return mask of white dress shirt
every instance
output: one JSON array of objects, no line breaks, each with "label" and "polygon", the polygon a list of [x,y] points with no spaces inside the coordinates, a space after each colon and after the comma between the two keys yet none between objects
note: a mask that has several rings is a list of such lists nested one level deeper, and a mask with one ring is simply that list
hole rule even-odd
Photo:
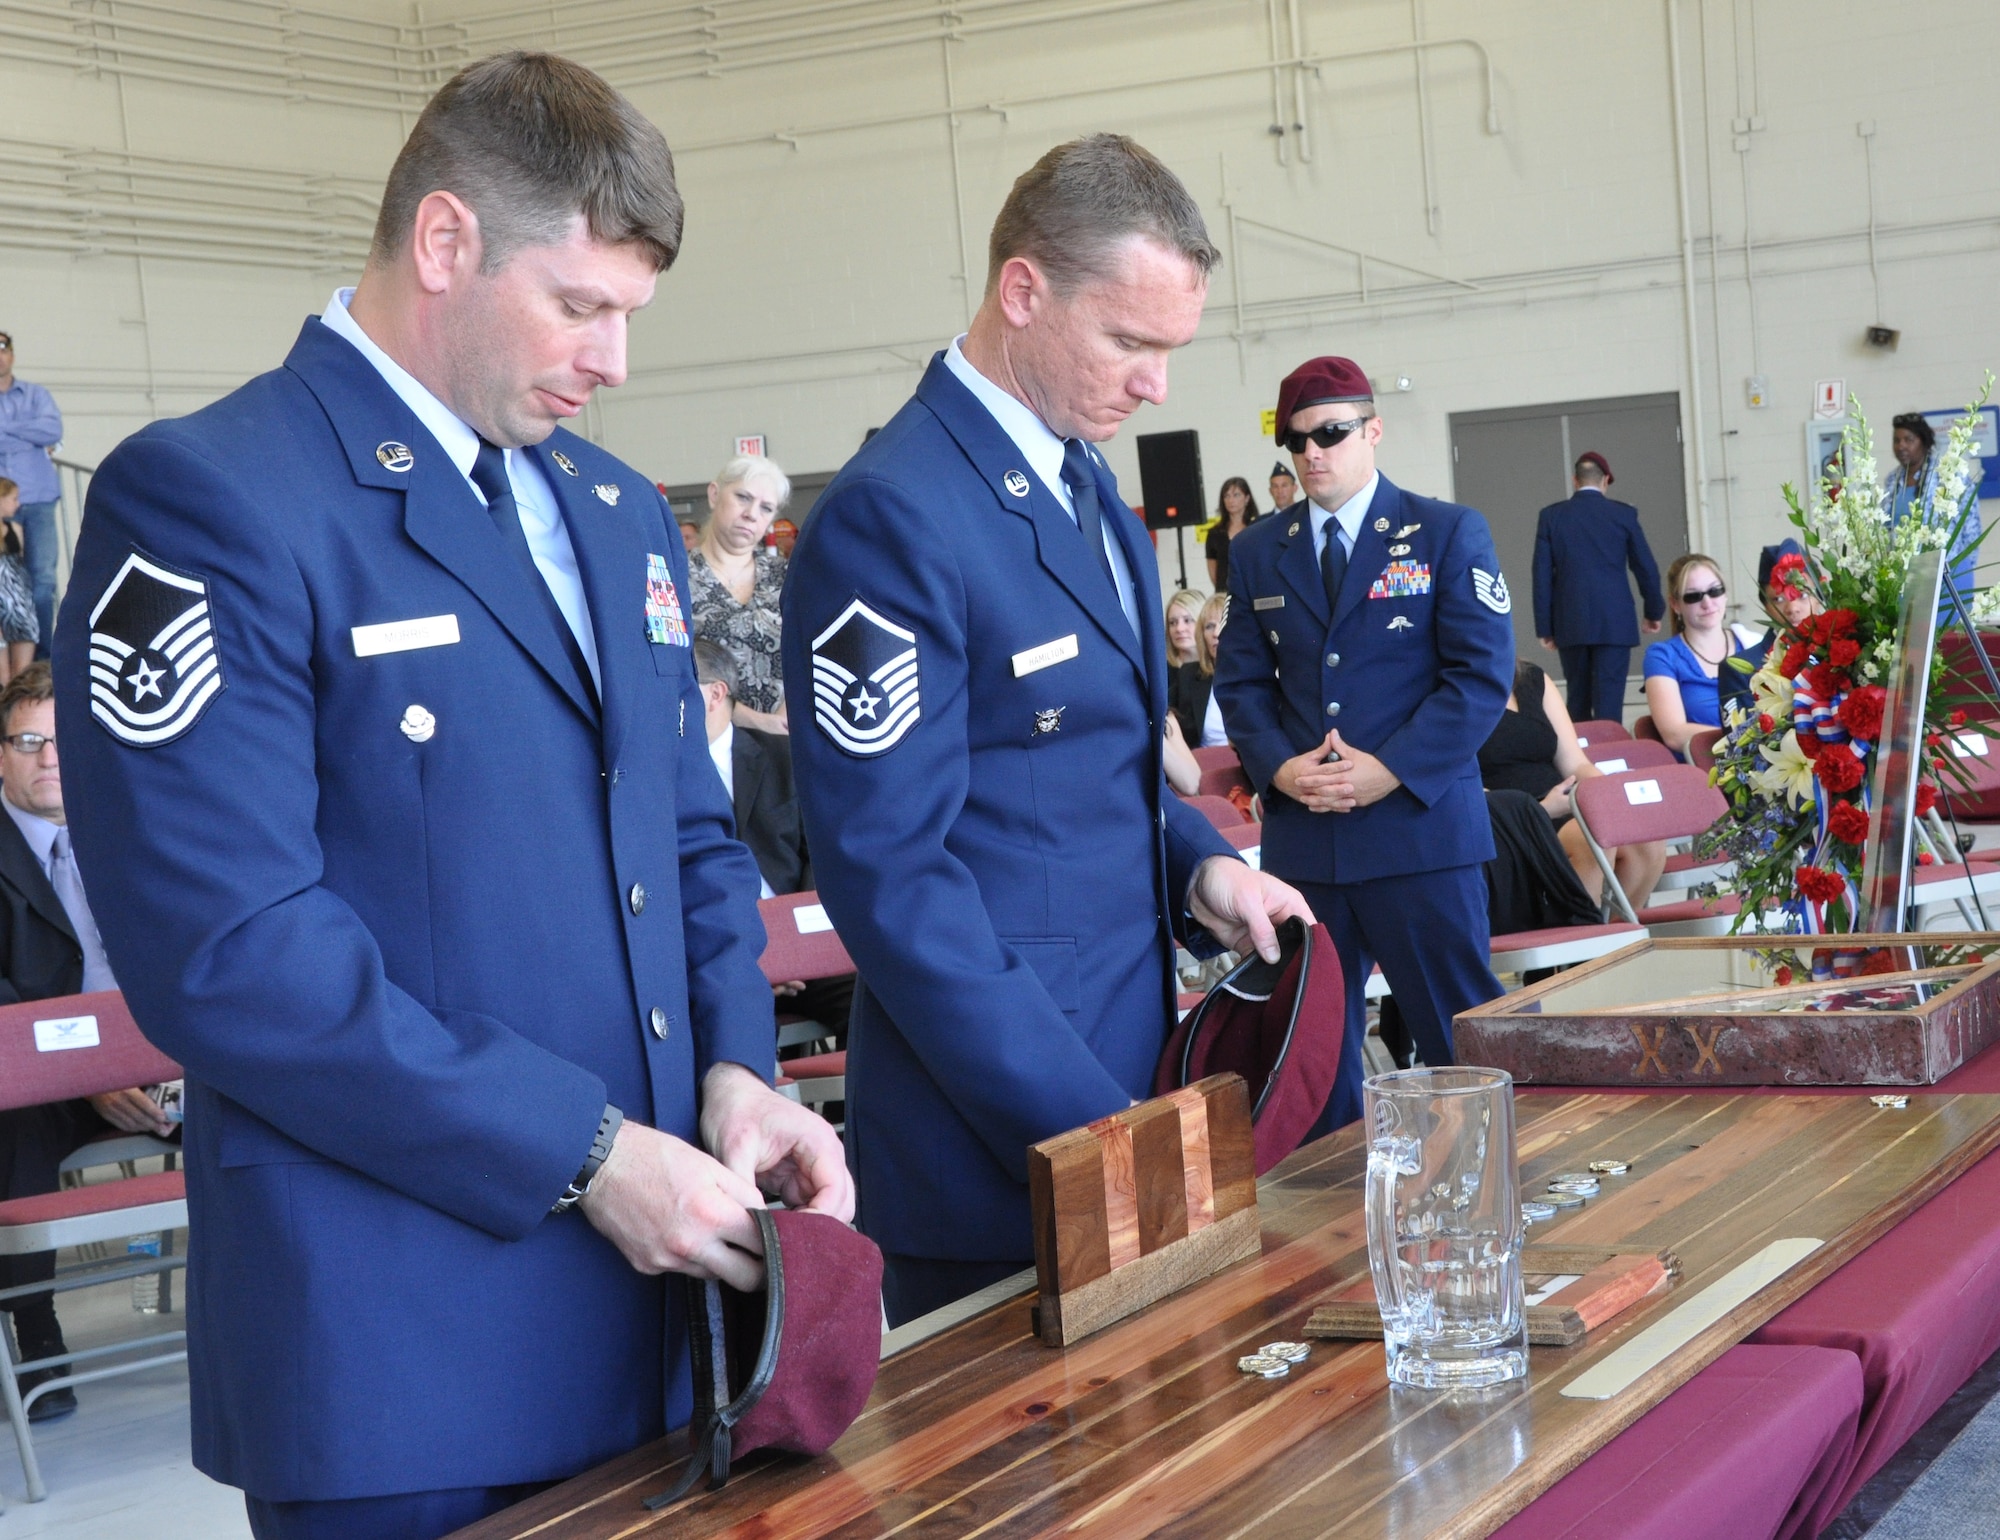
[{"label": "white dress shirt", "polygon": [[[1045,484],[1074,523],[1077,517],[1070,491],[1061,476],[1066,444],[1030,408],[981,374],[962,353],[963,333],[951,343],[945,355],[946,366],[967,387],[1019,449],[1032,472]],[[1104,544],[1121,606],[1136,635],[1139,631],[1134,581],[1123,550],[1112,531],[1110,520],[1124,510],[1119,504],[1101,510]]]},{"label": "white dress shirt", "polygon": [[1330,511],[1315,502],[1310,504],[1313,525],[1316,559],[1324,559],[1328,527],[1335,526],[1340,530],[1344,552],[1350,557],[1362,522],[1370,507],[1380,480],[1379,472],[1375,472],[1358,491],[1338,508]]},{"label": "white dress shirt", "polygon": [[[534,459],[518,448],[504,450],[507,471],[529,550],[551,593],[574,634],[601,695],[602,681],[592,619],[585,598],[574,550],[553,491]],[[469,475],[479,452],[480,435],[381,349],[352,318],[347,308],[355,289],[346,286],[336,290],[321,318],[324,324],[359,350],[431,434],[483,503],[484,499]]]}]

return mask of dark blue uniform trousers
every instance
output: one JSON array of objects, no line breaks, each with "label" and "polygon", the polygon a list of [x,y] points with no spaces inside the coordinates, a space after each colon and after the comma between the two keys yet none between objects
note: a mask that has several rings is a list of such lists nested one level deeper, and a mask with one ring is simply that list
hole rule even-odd
[{"label": "dark blue uniform trousers", "polygon": [[548,1482],[506,1486],[452,1489],[352,1499],[276,1502],[246,1496],[246,1507],[253,1535],[259,1540],[434,1540],[496,1513],[547,1488]]},{"label": "dark blue uniform trousers", "polygon": [[1483,866],[1476,864],[1346,884],[1293,882],[1332,936],[1341,961],[1346,989],[1346,1023],[1341,1062],[1333,1091],[1311,1135],[1316,1137],[1358,1119],[1362,1114],[1363,1044],[1366,1032],[1365,984],[1373,965],[1379,962],[1426,1065],[1437,1066],[1454,1063],[1450,1024],[1456,1013],[1498,997],[1503,991],[1490,966],[1487,884]]},{"label": "dark blue uniform trousers", "polygon": [[1559,649],[1567,690],[1567,706],[1573,723],[1596,718],[1621,722],[1631,649],[1629,645],[1564,646]]}]

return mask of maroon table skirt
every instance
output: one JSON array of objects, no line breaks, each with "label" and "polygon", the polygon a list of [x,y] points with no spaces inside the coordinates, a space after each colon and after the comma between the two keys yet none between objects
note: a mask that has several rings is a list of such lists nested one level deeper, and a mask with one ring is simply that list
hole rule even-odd
[{"label": "maroon table skirt", "polygon": [[1738,1345],[1711,1364],[1496,1531],[1495,1540],[1783,1540],[1817,1534],[1829,1501],[1851,1469],[1864,1398],[1861,1365],[1853,1353],[1825,1347]]}]

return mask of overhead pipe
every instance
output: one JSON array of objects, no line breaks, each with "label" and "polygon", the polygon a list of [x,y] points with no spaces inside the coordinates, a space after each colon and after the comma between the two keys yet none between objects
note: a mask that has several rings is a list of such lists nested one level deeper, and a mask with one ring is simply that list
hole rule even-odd
[{"label": "overhead pipe", "polygon": [[1697,330],[1698,314],[1694,258],[1694,239],[1688,181],[1679,34],[1675,0],[1663,0],[1669,51],[1669,68],[1678,207],[1687,377],[1696,498],[1695,502],[1697,549],[1710,549],[1709,498]]}]

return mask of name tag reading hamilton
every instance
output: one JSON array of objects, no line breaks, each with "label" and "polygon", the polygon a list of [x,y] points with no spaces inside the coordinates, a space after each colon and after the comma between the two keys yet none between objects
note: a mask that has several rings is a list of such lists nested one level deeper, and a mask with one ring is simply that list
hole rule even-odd
[{"label": "name tag reading hamilton", "polygon": [[354,627],[351,632],[356,657],[366,657],[459,643],[461,639],[458,621],[455,613]]},{"label": "name tag reading hamilton", "polygon": [[1077,634],[1071,634],[1015,654],[1011,658],[1013,675],[1018,678],[1078,656],[1079,648]]}]

